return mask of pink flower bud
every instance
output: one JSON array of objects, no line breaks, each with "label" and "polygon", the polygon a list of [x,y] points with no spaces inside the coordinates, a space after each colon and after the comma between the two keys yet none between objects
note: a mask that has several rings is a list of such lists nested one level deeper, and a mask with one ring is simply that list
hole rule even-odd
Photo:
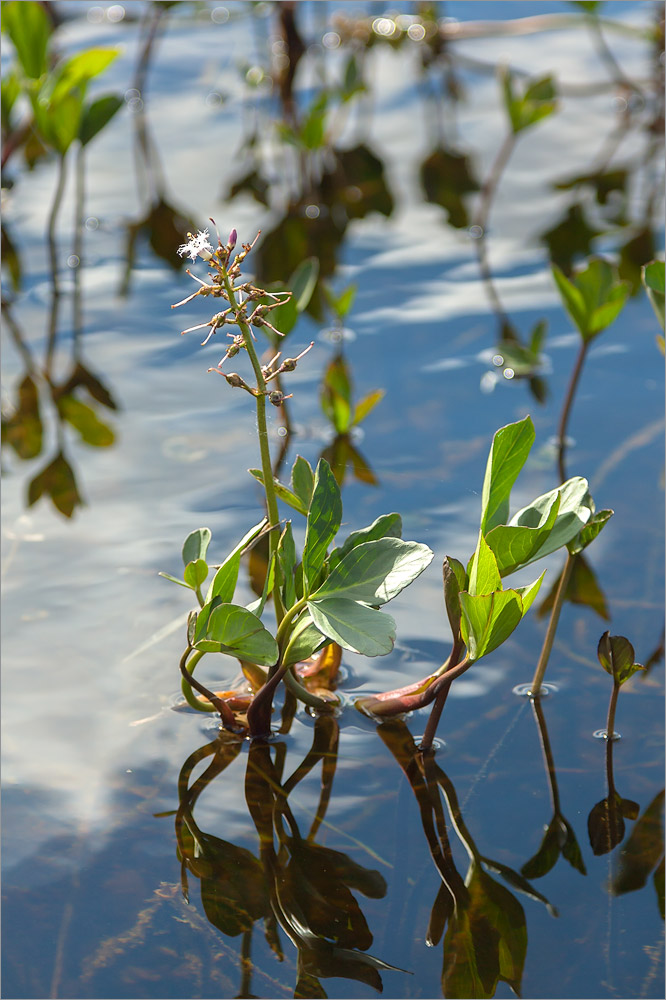
[{"label": "pink flower bud", "polygon": [[231,251],[235,247],[237,240],[237,232],[235,228],[230,231],[227,245]]}]

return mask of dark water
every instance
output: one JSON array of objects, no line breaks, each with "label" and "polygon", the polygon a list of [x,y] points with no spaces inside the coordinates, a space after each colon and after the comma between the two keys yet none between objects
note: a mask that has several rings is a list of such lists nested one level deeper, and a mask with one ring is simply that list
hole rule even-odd
[{"label": "dark water", "polygon": [[[535,445],[513,495],[514,509],[559,483],[553,439],[579,341],[556,293],[543,236],[570,220],[555,254],[605,253],[631,278],[661,247],[658,53],[640,32],[656,21],[652,4],[614,3],[603,10],[621,25],[604,34],[623,74],[641,90],[637,100],[581,24],[520,36],[464,38],[423,73],[418,43],[356,48],[367,88],[335,122],[334,146],[371,151],[341,221],[321,188],[304,186],[291,150],[271,128],[285,110],[258,75],[276,55],[277,12],[269,5],[180,3],[164,11],[152,47],[144,48],[156,5],[124,4],[125,16],[64,2],[55,41],[62,54],[111,44],[121,51],[91,93],[119,93],[126,105],[86,150],[82,267],[74,267],[75,151],[70,149],[64,200],[55,231],[59,295],[54,312],[46,225],[56,183],[55,162],[40,158],[29,171],[19,150],[3,172],[4,223],[22,270],[19,288],[6,276],[3,372],[3,932],[3,997],[373,996],[380,977],[387,997],[510,996],[509,978],[525,997],[662,997],[663,935],[658,868],[663,852],[663,367],[654,315],[641,288],[589,351],[569,422],[566,474],[586,476],[598,507],[613,507],[614,518],[585,555],[591,573],[577,603],[565,603],[546,679],[558,690],[542,702],[542,718],[511,690],[532,677],[548,618],[535,612],[562,570],[562,553],[551,556],[538,603],[507,642],[453,685],[438,732],[444,744],[422,774],[413,758],[428,712],[379,727],[354,709],[353,697],[410,683],[439,667],[450,650],[439,568],[445,553],[466,561],[475,547],[485,460],[494,430],[529,413],[536,427]],[[219,559],[261,515],[260,497],[246,469],[258,464],[253,413],[209,368],[223,349],[181,329],[209,319],[205,303],[169,309],[194,289],[172,252],[189,225],[203,228],[210,215],[245,241],[261,229],[256,265],[286,281],[303,252],[315,254],[335,291],[358,286],[343,347],[357,399],[380,387],[387,393],[352,441],[366,462],[360,479],[348,467],[342,492],[347,531],[393,509],[403,514],[404,535],[431,545],[434,563],[391,607],[399,639],[384,659],[343,656],[345,708],[333,722],[300,713],[269,750],[227,741],[204,716],[175,710],[189,594],[157,577],[158,570],[179,573],[181,540],[194,528],[207,524]],[[454,211],[424,197],[420,165],[439,147],[465,154],[478,185],[487,177],[507,129],[494,68],[500,61],[528,74],[554,73],[561,91],[559,111],[520,137],[491,204],[486,249],[502,311],[523,343],[538,320],[549,324],[537,385],[493,366],[502,322],[479,275],[473,235],[479,195],[454,190]],[[587,816],[608,793],[608,746],[591,735],[604,727],[612,683],[595,656],[605,630],[628,637],[648,671],[629,680],[620,693],[612,758],[614,788],[636,806],[614,851],[595,856],[588,840]],[[291,382],[293,431],[285,467],[300,453],[313,463],[335,437],[319,405],[320,379],[339,347],[326,334],[333,320],[321,303],[290,335],[294,353],[316,341]],[[295,76],[299,115],[323,79],[336,79],[349,48],[334,15],[382,17],[378,4],[297,4],[297,26],[308,43],[339,29],[343,45],[306,53]],[[465,21],[576,13],[569,4],[448,4],[438,14]],[[536,853],[554,813],[566,819],[581,855],[555,847],[549,872],[521,882],[517,873]],[[477,904],[474,929],[453,926],[434,944],[447,907],[442,872],[459,893],[465,878]],[[270,208],[229,189],[253,167],[245,142],[255,129],[266,144],[262,166]],[[625,185],[600,204],[590,182],[562,190],[556,183],[612,169],[626,170]],[[442,984],[443,958],[457,955],[461,980],[472,969],[471,940],[487,984]],[[76,372],[80,382],[68,392],[91,409],[65,421],[53,398]],[[175,824],[189,862],[189,903],[184,898]],[[228,687],[237,667],[227,660],[206,675]],[[141,51],[148,61],[140,106],[133,91]],[[49,466],[53,484],[33,504],[35,479]],[[502,934],[502,977],[495,992],[492,972]],[[235,600],[253,598],[246,567]],[[3,76],[13,59],[5,45]],[[308,205],[320,211],[308,227]]]}]

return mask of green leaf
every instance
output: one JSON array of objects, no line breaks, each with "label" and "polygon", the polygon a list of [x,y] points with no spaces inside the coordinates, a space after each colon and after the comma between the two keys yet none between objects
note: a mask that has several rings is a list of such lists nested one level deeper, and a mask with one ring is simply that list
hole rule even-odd
[{"label": "green leaf", "polygon": [[529,416],[522,420],[499,429],[494,436],[487,463],[482,495],[481,530],[485,536],[496,525],[506,523],[509,510],[509,500],[511,489],[526,460],[535,437],[534,427]]},{"label": "green leaf", "polygon": [[311,656],[324,644],[328,641],[315,625],[310,614],[306,612],[298,619],[286,648],[283,658],[284,665],[292,665],[306,659]]},{"label": "green leaf", "polygon": [[514,89],[512,74],[506,66],[500,70],[500,81],[502,85],[505,106],[510,120],[512,130],[515,134],[535,124],[552,113],[557,107],[556,93],[552,77],[546,76],[538,79],[527,84],[522,97],[517,95]]},{"label": "green leaf", "polygon": [[654,261],[642,267],[642,281],[656,316],[663,330],[665,325],[665,265],[663,261]]},{"label": "green leaf", "polygon": [[395,622],[388,614],[367,607],[349,599],[336,597],[318,600],[309,600],[307,605],[315,625],[323,634],[348,650],[370,656],[384,655],[393,649],[395,637]]},{"label": "green leaf", "polygon": [[600,638],[597,651],[599,661],[604,668],[614,679],[618,684],[622,684],[638,671],[645,669],[642,664],[634,662],[635,655],[633,646],[624,636],[611,636],[607,630]]},{"label": "green leaf", "polygon": [[197,618],[192,645],[195,645],[197,641],[205,637],[207,630],[211,612],[223,603],[218,596],[210,601],[205,603],[197,614]]},{"label": "green leaf", "polygon": [[610,509],[605,509],[592,514],[585,526],[577,536],[567,545],[568,549],[571,554],[578,554],[584,550],[598,535],[613,515],[614,511]]},{"label": "green leaf", "polygon": [[340,527],[342,512],[342,506],[340,490],[328,463],[320,459],[317,466],[311,504],[308,513],[302,561],[305,585],[308,592],[314,589],[319,574],[323,566],[328,547]]},{"label": "green leaf", "polygon": [[291,471],[291,481],[293,493],[296,495],[303,505],[306,511],[309,510],[312,498],[314,487],[314,474],[309,462],[300,456],[297,456]]},{"label": "green leaf", "polygon": [[376,540],[361,543],[353,547],[331,571],[322,586],[310,597],[314,600],[343,598],[362,602],[369,605],[381,605],[391,600],[422,573],[433,557],[432,551],[425,545],[396,538],[381,538]]},{"label": "green leaf", "polygon": [[58,105],[63,98],[74,90],[84,89],[89,81],[99,75],[117,58],[120,50],[108,48],[91,48],[78,53],[56,67],[53,89],[50,94],[50,101],[54,106]]},{"label": "green leaf", "polygon": [[500,576],[506,575],[537,558],[537,554],[550,534],[557,517],[560,505],[560,495],[557,491],[550,506],[540,506],[537,510],[539,517],[536,526],[520,525],[498,525],[487,534],[486,539],[495,556]]},{"label": "green leaf", "polygon": [[362,543],[388,537],[401,538],[402,532],[402,518],[397,512],[379,516],[370,526],[350,533],[341,546],[333,550],[329,557],[329,569],[333,569],[353,548]]},{"label": "green leaf", "polygon": [[97,99],[90,104],[84,107],[79,127],[78,138],[83,146],[87,145],[108,123],[114,116],[124,103],[123,99],[115,95],[108,95]]},{"label": "green leaf", "polygon": [[208,619],[205,637],[195,643],[196,648],[203,651],[227,653],[236,657],[246,659],[260,666],[272,666],[277,661],[279,652],[276,640],[253,613],[245,608],[229,604],[221,604],[212,610]]},{"label": "green leaf", "polygon": [[260,618],[263,613],[266,602],[268,598],[273,591],[275,580],[275,572],[276,556],[273,552],[269,559],[262,590],[260,597],[247,605],[247,610],[251,611],[256,617]]},{"label": "green leaf", "polygon": [[584,341],[588,341],[610,326],[622,309],[630,292],[629,283],[619,281],[615,271],[608,262],[600,258],[590,258],[586,267],[576,272],[571,280],[567,279],[557,267],[553,265],[553,274],[565,307],[579,331]]},{"label": "green leaf", "polygon": [[[291,490],[274,478],[273,483],[277,496],[291,507],[306,517],[308,513],[308,508],[303,503],[301,499]],[[256,469],[249,469],[251,475],[263,484],[264,482],[263,471]]]},{"label": "green leaf", "polygon": [[491,594],[502,589],[501,580],[496,559],[489,545],[480,531],[475,552],[470,564],[469,575],[469,585],[468,590],[471,595]]},{"label": "green leaf", "polygon": [[187,537],[183,545],[182,554],[183,562],[185,566],[198,559],[205,560],[207,551],[211,538],[211,531],[207,528],[199,528],[191,532]]},{"label": "green leaf", "polygon": [[191,589],[195,590],[200,587],[207,577],[209,570],[208,566],[204,559],[197,559],[187,564],[184,571],[184,579],[186,583]]},{"label": "green leaf", "polygon": [[191,586],[183,580],[177,578],[165,572],[160,571],[157,575],[186,588],[192,590]]},{"label": "green leaf", "polygon": [[371,392],[361,399],[354,409],[352,421],[351,422],[353,426],[359,425],[382,399],[385,395],[385,390],[380,390],[382,389]]},{"label": "green leaf", "polygon": [[443,561],[443,574],[445,603],[453,637],[457,637],[460,631],[461,611],[459,593],[467,587],[468,582],[465,569],[459,561],[447,555]]},{"label": "green leaf", "polygon": [[526,614],[536,597],[539,591],[545,575],[545,569],[539,578],[531,584],[523,587],[515,588],[515,592],[520,596],[522,605],[522,617]]},{"label": "green leaf", "polygon": [[189,646],[193,644],[196,631],[197,617],[197,611],[192,611],[188,614],[187,625],[187,638]]},{"label": "green leaf", "polygon": [[572,281],[567,278],[555,263],[552,267],[552,273],[564,306],[570,317],[583,338],[585,339],[587,328],[587,314],[585,302],[581,292]]},{"label": "green leaf", "polygon": [[587,480],[581,477],[573,477],[559,487],[537,498],[528,505],[517,512],[509,521],[509,525],[537,527],[544,516],[544,512],[549,511],[555,499],[559,494],[560,502],[555,521],[543,544],[526,560],[525,565],[550,553],[567,544],[581,532],[592,516],[594,505],[588,486]]},{"label": "green leaf", "polygon": [[42,3],[22,0],[2,4],[2,30],[8,34],[15,48],[17,57],[26,76],[31,79],[36,80],[48,71],[47,52],[48,44],[52,29],[50,20]]},{"label": "green leaf", "polygon": [[[242,554],[251,541],[262,531],[266,524],[265,518],[247,532],[218,569],[210,584],[206,599],[206,603],[210,602],[216,596],[220,598],[223,603],[229,603],[232,599],[235,591]],[[210,540],[210,531],[207,539]]]},{"label": "green leaf", "polygon": [[472,595],[466,592],[460,593],[462,615],[461,630],[471,660],[476,661],[499,646],[515,629],[522,617],[522,603],[520,595],[516,591],[508,590],[485,595]]},{"label": "green leaf", "polygon": [[281,582],[281,593],[284,606],[287,610],[296,603],[296,594],[294,576],[294,571],[296,564],[296,550],[292,530],[291,521],[287,521],[284,528],[278,544],[277,555],[279,570],[279,578]]}]

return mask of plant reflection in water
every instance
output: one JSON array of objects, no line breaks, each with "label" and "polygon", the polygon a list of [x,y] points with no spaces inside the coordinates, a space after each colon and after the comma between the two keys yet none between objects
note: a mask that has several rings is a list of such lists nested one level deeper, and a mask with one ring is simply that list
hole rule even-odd
[{"label": "plant reflection in water", "polygon": [[[319,979],[333,977],[352,979],[382,990],[381,971],[396,968],[367,953],[374,939],[353,891],[380,900],[388,891],[383,875],[356,863],[346,854],[314,842],[327,810],[337,763],[339,727],[332,715],[316,718],[311,749],[290,777],[284,777],[288,745],[283,741],[253,741],[246,757],[245,793],[248,810],[260,841],[258,854],[201,830],[193,817],[194,806],[204,789],[238,758],[244,739],[224,731],[211,743],[192,754],[184,764],[179,777],[179,807],[176,817],[176,831],[184,894],[188,899],[188,873],[199,878],[203,908],[210,922],[227,936],[243,935],[241,995],[249,996],[251,968],[250,943],[254,924],[262,919],[267,943],[280,961],[284,958],[279,929],[290,939],[297,952],[297,980],[294,996],[325,996]],[[308,832],[304,837],[288,800],[295,787],[321,762],[320,798]],[[204,772],[190,784],[193,769],[208,757],[213,757]]]}]

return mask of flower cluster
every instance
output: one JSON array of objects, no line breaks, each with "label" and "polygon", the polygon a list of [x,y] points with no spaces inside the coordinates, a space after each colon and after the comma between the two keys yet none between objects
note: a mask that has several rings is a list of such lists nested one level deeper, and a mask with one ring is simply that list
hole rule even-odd
[{"label": "flower cluster", "polygon": [[[288,397],[278,388],[267,389],[267,383],[284,373],[293,371],[301,358],[312,348],[312,344],[294,358],[286,358],[278,365],[281,351],[267,365],[259,366],[252,342],[255,338],[251,327],[266,327],[278,336],[283,336],[267,317],[269,313],[290,299],[292,294],[288,291],[269,292],[250,283],[241,281],[241,265],[256,243],[259,233],[251,243],[242,244],[242,250],[232,258],[232,254],[237,242],[237,231],[233,228],[224,246],[218,234],[218,246],[214,249],[210,242],[209,231],[205,229],[194,234],[188,233],[189,241],[178,248],[179,256],[188,256],[193,262],[200,256],[210,268],[206,282],[192,273],[188,267],[187,272],[199,285],[196,291],[171,307],[176,308],[189,302],[198,296],[221,298],[229,304],[226,308],[216,313],[207,321],[183,330],[182,335],[200,329],[208,329],[202,347],[224,324],[239,327],[240,334],[227,333],[231,341],[218,365],[208,369],[223,375],[230,386],[243,388],[255,397],[264,396],[277,407]],[[257,378],[257,388],[250,387],[239,374],[223,372],[222,366],[226,360],[239,354],[243,349],[250,353]]]}]

